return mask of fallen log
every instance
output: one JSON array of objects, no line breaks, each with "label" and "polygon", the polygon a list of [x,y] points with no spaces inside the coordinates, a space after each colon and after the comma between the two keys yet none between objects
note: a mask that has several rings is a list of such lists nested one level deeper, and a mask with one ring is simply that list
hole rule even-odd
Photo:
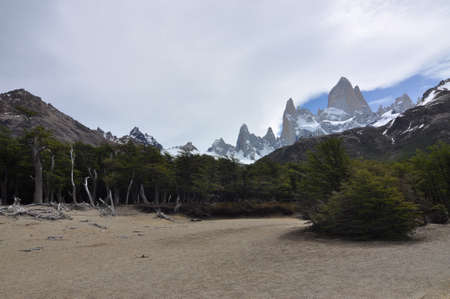
[{"label": "fallen log", "polygon": [[160,218],[170,221],[174,222],[174,220],[168,216],[159,209],[158,209],[156,213],[156,218]]}]

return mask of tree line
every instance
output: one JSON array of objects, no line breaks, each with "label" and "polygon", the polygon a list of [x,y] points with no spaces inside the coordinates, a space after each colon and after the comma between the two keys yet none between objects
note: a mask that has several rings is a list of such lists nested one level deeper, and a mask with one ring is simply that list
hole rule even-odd
[{"label": "tree line", "polygon": [[[200,204],[218,202],[241,202],[246,200],[267,201],[290,201],[298,203],[304,215],[314,223],[327,227],[321,219],[339,208],[345,209],[337,204],[357,193],[373,199],[372,205],[386,206],[386,202],[377,202],[377,198],[390,198],[412,203],[423,213],[445,215],[450,209],[450,146],[445,143],[437,144],[426,151],[417,151],[416,155],[406,160],[394,162],[367,161],[358,159],[351,160],[346,154],[339,139],[332,138],[319,145],[315,151],[310,153],[308,160],[304,162],[281,164],[264,159],[251,165],[243,165],[232,159],[216,158],[206,155],[194,155],[184,151],[176,158],[151,146],[145,146],[129,142],[125,144],[106,144],[96,147],[81,143],[67,144],[54,139],[50,132],[41,127],[36,127],[18,138],[12,137],[6,128],[0,129],[0,194],[3,204],[10,204],[15,196],[22,198],[24,203],[67,202],[86,202],[94,205],[99,201],[109,198],[115,205],[147,203],[157,204],[178,202]],[[352,204],[363,204],[361,198],[354,197]],[[333,215],[336,221],[341,217],[349,214]],[[360,189],[364,186],[372,186],[368,189]],[[384,193],[379,190],[389,190]]]}]

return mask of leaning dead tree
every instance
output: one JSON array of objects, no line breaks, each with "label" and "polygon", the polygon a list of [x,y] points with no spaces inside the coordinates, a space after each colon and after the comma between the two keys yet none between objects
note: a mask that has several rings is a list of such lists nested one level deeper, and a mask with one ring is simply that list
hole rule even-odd
[{"label": "leaning dead tree", "polygon": [[143,201],[145,204],[149,204],[150,203],[149,200],[148,200],[146,195],[145,192],[143,185],[141,183],[140,188],[140,195],[143,200]]}]

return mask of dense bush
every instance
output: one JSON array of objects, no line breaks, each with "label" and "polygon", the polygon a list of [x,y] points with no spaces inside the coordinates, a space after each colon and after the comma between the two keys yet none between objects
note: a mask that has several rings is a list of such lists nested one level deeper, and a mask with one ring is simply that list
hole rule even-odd
[{"label": "dense bush", "polygon": [[343,183],[340,191],[333,194],[327,203],[321,207],[315,229],[324,232],[351,238],[362,239],[398,238],[403,237],[412,232],[417,225],[417,220],[419,216],[418,208],[415,204],[405,201],[402,194],[395,188],[395,179],[388,175],[375,175],[365,169],[355,169],[349,181]]}]

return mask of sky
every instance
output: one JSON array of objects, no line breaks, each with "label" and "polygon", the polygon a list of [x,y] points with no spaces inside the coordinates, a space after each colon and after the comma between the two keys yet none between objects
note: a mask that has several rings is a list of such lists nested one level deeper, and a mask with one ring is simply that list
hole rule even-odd
[{"label": "sky", "polygon": [[281,1],[221,1],[203,0],[175,1],[139,0],[128,1],[110,0],[1,0],[0,5],[0,93],[22,87],[91,128],[100,127],[119,136],[126,134],[135,126],[152,135],[165,147],[183,144],[190,140],[203,151],[217,138],[222,137],[229,143],[235,144],[240,126],[245,122],[256,135],[264,135],[269,126],[278,131],[286,101],[292,96],[296,105],[315,109],[326,104],[326,94],[343,75],[360,88],[373,109],[380,103],[387,105],[406,91],[414,100],[425,89],[450,76],[450,1],[359,1],[355,0]]}]

